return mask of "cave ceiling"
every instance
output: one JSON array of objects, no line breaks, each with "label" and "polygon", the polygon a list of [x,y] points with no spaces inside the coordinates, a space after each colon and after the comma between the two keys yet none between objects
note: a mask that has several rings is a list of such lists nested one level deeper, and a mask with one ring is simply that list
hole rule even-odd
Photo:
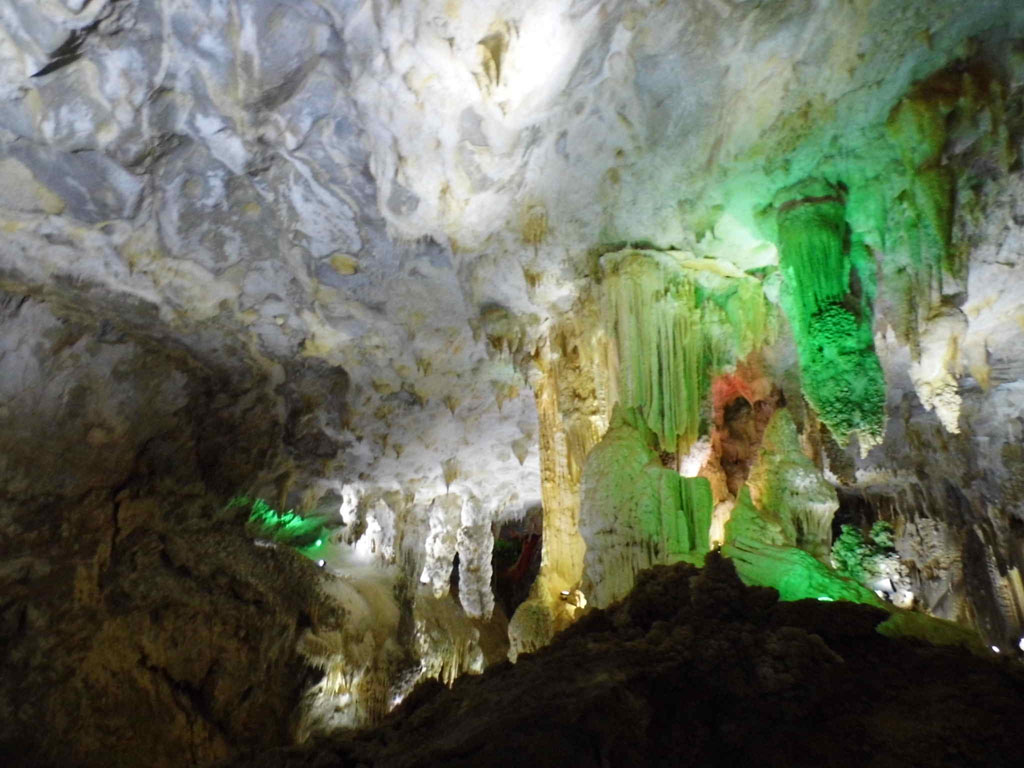
[{"label": "cave ceiling", "polygon": [[[250,421],[282,419],[292,469],[260,481],[293,504],[330,495],[345,515],[385,500],[393,550],[404,510],[419,508],[420,538],[444,540],[441,559],[451,558],[451,529],[489,551],[488,525],[546,504],[546,561],[571,587],[583,563],[576,518],[582,461],[607,427],[612,402],[640,408],[663,453],[684,455],[708,424],[699,390],[755,348],[771,348],[762,364],[790,398],[801,392],[828,433],[823,471],[832,483],[886,495],[903,516],[939,503],[961,510],[944,517],[991,521],[980,537],[1002,579],[1016,557],[1007,525],[1020,518],[1022,206],[1018,156],[1024,10],[1015,3],[763,2],[381,2],[177,0],[43,0],[0,8],[0,288],[45,304],[58,323],[37,308],[8,323],[5,390],[11,488],[32,487],[30,390],[68,405],[67,389],[18,334],[56,334],[59,323],[86,324],[96,340],[137,344],[127,359],[157,348],[231,384],[221,397],[240,402],[257,390],[272,394],[265,406],[249,406]],[[671,351],[679,374],[662,407],[654,348],[602,347],[601,312],[640,339],[659,323],[690,322],[718,368],[692,367],[693,348]],[[129,392],[120,404],[69,425],[58,440],[111,451],[133,428]],[[715,296],[718,315],[682,316],[680,296]],[[421,509],[455,493],[461,506],[440,516]],[[597,381],[593,371],[622,366],[626,379]],[[117,370],[117,361],[90,353],[95,370]],[[784,313],[753,312],[755,294]],[[672,286],[672,306],[661,306],[660,284]],[[183,407],[169,394],[155,412]],[[86,364],[69,352],[64,373]]]},{"label": "cave ceiling", "polygon": [[468,493],[519,508],[537,501],[536,417],[526,364],[554,319],[567,314],[589,276],[591,248],[637,241],[727,259],[742,269],[772,265],[778,256],[752,220],[777,189],[820,169],[867,165],[875,131],[911,83],[968,51],[978,37],[1007,38],[1022,22],[1014,3],[750,2],[707,0],[683,3],[575,2],[287,2],[46,0],[4,5],[0,41],[0,154],[3,285],[186,348],[209,363],[281,380],[299,363],[343,369],[349,380],[344,423],[324,426],[344,459],[337,471],[352,481],[398,485],[429,495],[450,486],[454,470]]}]

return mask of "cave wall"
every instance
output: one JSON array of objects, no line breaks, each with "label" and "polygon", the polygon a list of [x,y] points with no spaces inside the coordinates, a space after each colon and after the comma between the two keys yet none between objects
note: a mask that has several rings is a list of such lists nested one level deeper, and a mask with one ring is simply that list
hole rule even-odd
[{"label": "cave wall", "polygon": [[[1021,423],[1020,300],[1022,274],[1022,180],[1018,165],[1003,170],[978,158],[976,141],[947,147],[946,162],[957,180],[950,239],[963,262],[962,274],[922,324],[918,355],[893,337],[892,304],[883,303],[878,315],[886,319],[886,333],[875,337],[886,375],[888,424],[883,446],[865,458],[834,456],[825,459],[841,490],[851,494],[851,508],[866,501],[874,517],[896,523],[899,550],[911,570],[920,606],[933,614],[974,624],[993,645],[1012,652],[1024,632],[1020,578],[1020,478],[1024,476],[1020,462]],[[1021,77],[1011,76],[1005,111],[1012,148],[1020,153]],[[953,382],[948,411],[922,394],[921,380]]]},{"label": "cave wall", "polygon": [[1016,298],[1021,279],[1022,182],[1018,172],[985,183],[983,215],[959,215],[956,235],[969,249],[966,291],[956,314],[956,332],[935,339],[948,366],[958,373],[959,410],[955,434],[946,429],[936,414],[925,410],[907,378],[906,352],[890,339],[880,345],[886,360],[889,420],[885,447],[866,459],[829,462],[843,489],[849,489],[853,507],[865,501],[877,517],[895,521],[900,535],[900,551],[911,567],[922,607],[936,614],[973,623],[997,646],[1013,649],[1022,634],[1019,527],[1022,513],[1019,485],[1024,473],[1020,463],[1021,412],[1019,341],[1020,300]]},{"label": "cave wall", "polygon": [[296,470],[285,446],[287,407],[259,381],[206,367],[184,349],[130,334],[80,310],[69,317],[56,315],[51,304],[24,296],[0,294],[2,424],[0,442],[4,483],[0,496],[2,655],[0,665],[3,754],[6,764],[23,765],[205,765],[239,753],[290,742],[293,726],[290,718],[305,684],[306,670],[295,644],[305,627],[339,621],[340,611],[319,593],[312,563],[289,551],[253,548],[236,513],[223,509],[228,496],[247,486],[280,490],[279,478]]}]

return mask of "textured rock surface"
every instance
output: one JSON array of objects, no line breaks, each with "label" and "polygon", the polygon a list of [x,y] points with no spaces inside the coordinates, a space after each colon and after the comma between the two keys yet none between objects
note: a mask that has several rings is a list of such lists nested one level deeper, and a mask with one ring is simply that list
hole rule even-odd
[{"label": "textured rock surface", "polygon": [[[75,508],[79,531],[72,546],[59,535],[5,563],[4,657],[0,690],[3,724],[0,739],[6,765],[159,766],[208,765],[245,751],[290,743],[293,727],[289,714],[298,704],[308,674],[295,644],[302,627],[331,618],[332,605],[315,591],[314,566],[297,554],[255,549],[237,532],[224,525],[184,524],[157,529],[150,523],[129,531],[116,529],[117,522],[167,511],[148,500],[125,499],[115,505]],[[97,539],[104,540],[95,559],[75,558],[69,548],[85,549]]]},{"label": "textured rock surface", "polygon": [[[288,548],[256,547],[243,531],[247,509],[224,510],[228,496],[247,487],[271,497],[286,497],[293,478],[319,466],[315,450],[324,435],[309,424],[313,409],[321,418],[344,412],[347,380],[343,372],[315,367],[293,372],[279,387],[241,362],[220,370],[175,345],[115,329],[109,320],[71,309],[25,297],[0,293],[3,410],[0,452],[4,482],[0,498],[0,622],[3,655],[0,664],[0,751],[14,764],[151,765],[207,765],[245,751],[293,741],[320,730],[375,721],[422,676],[451,680],[505,654],[502,625],[472,624],[451,597],[396,595],[395,584],[416,584],[397,567],[381,569],[368,552],[354,563],[328,553],[328,575]],[[394,520],[390,531],[362,529],[363,546],[394,546]]]},{"label": "textured rock surface", "polygon": [[[197,349],[281,375],[279,365],[309,364],[351,373],[353,406],[344,424],[318,414],[313,420],[325,436],[317,449],[326,460],[345,450],[345,479],[419,490],[427,503],[456,480],[443,477],[442,461],[468,469],[484,450],[491,470],[483,487],[465,469],[457,483],[498,511],[536,484],[536,452],[516,456],[511,444],[523,435],[534,436],[532,401],[499,336],[492,337],[485,318],[471,327],[469,320],[512,302],[505,286],[475,279],[452,250],[417,231],[389,237],[386,219],[417,208],[418,196],[389,177],[385,185],[374,180],[384,170],[367,147],[375,119],[366,108],[377,103],[374,53],[392,21],[351,5],[200,2],[90,2],[78,13],[52,1],[4,10],[0,147],[13,196],[4,219],[3,280],[34,293],[56,294],[81,305],[86,285],[94,306]],[[80,58],[33,80],[54,50],[72,35]]]},{"label": "textured rock surface", "polygon": [[338,608],[318,594],[316,568],[295,553],[253,547],[238,520],[221,512],[228,489],[249,482],[274,489],[273,475],[292,467],[282,441],[286,408],[259,381],[207,368],[183,350],[125,336],[97,318],[57,319],[44,302],[4,294],[0,297],[3,412],[0,440],[4,482],[0,497],[0,637],[0,743],[6,765],[206,765],[250,748],[289,742],[293,733],[290,716],[305,686],[306,669],[294,646],[303,627],[340,621]]},{"label": "textured rock surface", "polygon": [[607,434],[589,455],[582,479],[580,531],[587,545],[582,587],[589,603],[600,609],[624,597],[632,588],[637,573],[654,565],[685,561],[699,564],[709,549],[709,532],[712,503],[710,487],[704,478],[681,478],[676,470],[663,467],[653,447],[657,440],[644,426],[639,416],[634,413],[631,418],[617,410]]},{"label": "textured rock surface", "polygon": [[[352,378],[352,408],[344,425],[321,424],[328,447],[345,452],[344,465],[324,475],[370,486],[413,488],[424,505],[458,481],[494,515],[536,488],[534,408],[513,356],[530,348],[546,318],[570,307],[588,246],[627,239],[695,246],[712,205],[725,204],[728,215],[705,246],[748,268],[772,260],[771,251],[728,223],[749,218],[752,194],[766,202],[791,172],[773,164],[802,141],[809,147],[793,162],[812,167],[830,141],[856,146],[913,81],[945,63],[970,34],[994,41],[1018,28],[1020,10],[995,2],[964,10],[954,1],[891,10],[884,2],[844,7],[713,2],[637,6],[622,2],[483,4],[429,2],[401,8],[380,3],[306,2],[294,4],[128,0],[66,4],[49,0],[4,11],[0,125],[4,196],[4,278],[10,285],[108,307],[123,321],[161,329],[181,342],[268,368],[298,358],[345,369]],[[742,196],[717,183],[732,173],[748,187]],[[460,470],[446,480],[442,461]]]},{"label": "textured rock surface", "polygon": [[816,466],[802,453],[794,423],[787,409],[781,409],[775,412],[765,431],[756,462],[748,478],[752,503],[760,510],[768,512],[772,519],[769,524],[777,525],[777,534],[760,539],[768,543],[797,547],[822,560],[827,560],[832,541],[832,518],[839,505],[835,491],[824,479]]},{"label": "textured rock surface", "polygon": [[712,556],[703,572],[683,564],[643,573],[632,596],[607,610],[591,613],[542,651],[474,678],[463,678],[449,691],[437,686],[419,688],[382,728],[238,764],[249,766],[470,766],[739,765],[751,763],[784,766],[1014,766],[1017,760],[1014,720],[1022,714],[1024,681],[1018,668],[974,657],[959,649],[944,649],[883,637],[873,628],[886,614],[868,606],[816,602],[777,603],[772,590],[744,588],[726,561]]},{"label": "textured rock surface", "polygon": [[[337,516],[328,565],[352,581],[334,595],[351,609],[374,605],[385,619],[352,623],[324,665],[323,727],[376,717],[417,673],[449,678],[495,656],[491,555],[495,529],[544,501],[542,573],[509,626],[513,654],[545,644],[576,612],[558,596],[579,586],[586,558],[579,490],[587,455],[606,432],[614,403],[637,398],[617,374],[639,369],[650,383],[680,360],[628,359],[601,304],[602,255],[643,253],[756,286],[780,337],[762,353],[748,405],[787,406],[806,457],[794,473],[830,508],[813,463],[840,492],[839,522],[890,520],[920,608],[979,628],[990,643],[1013,648],[1024,631],[1024,384],[1021,255],[1024,251],[1024,6],[1011,0],[694,2],[443,0],[42,0],[0,4],[0,527],[5,556],[0,587],[29,591],[2,605],[5,627],[21,633],[31,584],[50,584],[64,597],[77,585],[107,606],[113,541],[208,516],[239,491]],[[717,502],[716,532],[742,491],[763,425],[728,419],[705,384],[753,345],[737,337],[732,358],[645,389],[648,413],[685,412],[682,443],[660,435],[663,465],[703,464]],[[862,457],[882,418],[856,364],[832,375],[809,331],[798,345],[776,306],[815,281],[815,258],[826,250],[837,269],[806,327],[827,336],[834,360],[879,359],[886,386],[884,441]],[[710,343],[745,324],[746,299],[708,283],[694,286],[684,319],[700,305],[727,318],[704,332]],[[57,636],[68,601],[56,596],[35,634]],[[822,419],[803,401],[810,360],[816,376]],[[778,194],[810,179],[832,200]],[[779,270],[780,252],[795,241],[802,270]],[[356,668],[362,699],[340,702],[357,680],[329,670]],[[657,281],[627,315],[661,300]],[[710,439],[712,455],[686,453],[695,438]],[[807,548],[821,556],[825,518]],[[639,348],[686,350],[681,338]],[[106,627],[103,607],[81,637]],[[814,225],[792,224],[795,201]],[[847,431],[871,438],[842,450]]]},{"label": "textured rock surface", "polygon": [[1019,175],[985,185],[986,217],[972,220],[965,215],[958,225],[965,241],[977,243],[971,252],[967,298],[957,325],[962,331],[947,368],[960,371],[957,433],[944,429],[942,414],[927,413],[914,393],[913,368],[907,365],[906,352],[890,337],[880,341],[889,389],[889,421],[884,446],[862,461],[829,463],[839,480],[845,506],[855,520],[867,507],[872,517],[894,521],[897,529],[897,548],[909,569],[918,605],[936,615],[976,625],[997,647],[1014,648],[1024,631],[1024,594],[1020,574],[1024,564],[1020,527],[1024,514],[1024,497],[1019,490],[1024,473],[1024,426],[1020,420],[1024,410],[1020,340],[1020,287],[1024,282],[1024,182]]},{"label": "textured rock surface", "polygon": [[[56,499],[78,499],[93,491],[112,491],[132,482],[146,484],[157,495],[164,492],[200,495],[208,489],[228,494],[248,483],[260,484],[263,471],[263,492],[274,492],[273,476],[292,467],[289,455],[308,461],[300,452],[287,450],[285,433],[295,434],[302,409],[291,410],[283,397],[272,395],[269,380],[243,365],[222,367],[177,346],[171,340],[133,335],[112,324],[110,316],[0,292],[3,368],[0,384],[3,400],[0,437],[6,514],[27,515],[32,506]],[[339,405],[344,407],[344,378],[338,383]],[[330,387],[331,381],[319,381],[313,387]]]}]

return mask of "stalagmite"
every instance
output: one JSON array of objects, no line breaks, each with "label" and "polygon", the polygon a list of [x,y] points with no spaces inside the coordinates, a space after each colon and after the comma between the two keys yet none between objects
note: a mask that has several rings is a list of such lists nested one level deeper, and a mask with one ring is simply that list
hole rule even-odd
[{"label": "stalagmite", "polygon": [[764,434],[756,463],[747,480],[752,503],[762,514],[778,524],[784,544],[802,549],[823,562],[827,560],[832,541],[832,518],[839,506],[835,489],[824,479],[821,472],[802,452],[795,425],[787,409],[779,409],[774,414]]},{"label": "stalagmite", "polygon": [[712,506],[710,485],[705,478],[683,478],[676,470],[664,468],[654,447],[656,440],[636,412],[620,407],[615,412],[610,429],[588,457],[582,481],[580,531],[587,545],[583,590],[592,606],[604,607],[626,595],[632,587],[638,572],[654,565],[684,561],[700,564],[708,551]]},{"label": "stalagmite", "polygon": [[607,428],[611,394],[614,390],[605,373],[611,367],[609,346],[596,317],[594,303],[583,301],[575,318],[556,325],[535,356],[532,383],[536,399],[539,424],[542,499],[543,505],[542,565],[528,600],[519,606],[509,625],[510,658],[514,660],[520,652],[533,650],[547,643],[554,632],[570,624],[572,614],[560,596],[562,591],[577,588],[582,577],[585,545],[579,531],[579,486],[585,458]]}]

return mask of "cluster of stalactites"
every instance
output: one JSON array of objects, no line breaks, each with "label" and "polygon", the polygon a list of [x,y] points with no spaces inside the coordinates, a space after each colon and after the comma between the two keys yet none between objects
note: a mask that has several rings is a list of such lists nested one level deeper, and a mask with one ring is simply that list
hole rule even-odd
[{"label": "cluster of stalactites", "polygon": [[695,260],[680,253],[629,250],[605,255],[602,260],[603,276],[604,315],[618,352],[618,393],[620,404],[639,413],[645,425],[656,434],[661,451],[684,454],[699,436],[702,423],[707,421],[709,384],[715,373],[765,343],[772,332],[772,315],[758,280],[712,260]]},{"label": "cluster of stalactites", "polygon": [[885,380],[874,346],[871,299],[874,289],[867,250],[861,242],[851,237],[845,217],[845,200],[842,188],[821,180],[810,179],[781,191],[776,197],[780,264],[785,281],[781,302],[792,326],[799,353],[803,393],[840,445],[845,445],[851,433],[858,433],[862,452],[882,441],[885,421]]},{"label": "cluster of stalactites", "polygon": [[[892,217],[897,230],[889,234],[887,248],[896,252],[886,272],[889,293],[900,298],[891,320],[898,336],[909,343],[913,356],[911,377],[923,407],[935,410],[944,427],[951,433],[959,433],[960,395],[957,381],[962,372],[959,345],[968,322],[958,307],[967,286],[965,249],[954,244],[955,209],[961,205],[969,214],[980,215],[973,207],[974,194],[963,184],[977,185],[977,168],[1008,173],[1017,157],[1007,124],[1005,89],[988,66],[976,61],[968,63],[959,62],[936,72],[914,86],[892,110],[886,123],[887,135],[897,149],[905,170],[905,187]],[[972,169],[969,173],[955,173],[955,167]]]},{"label": "cluster of stalactites", "polygon": [[971,154],[976,164],[1008,170],[1015,162],[1015,153],[1005,119],[1005,90],[988,66],[977,61],[967,64],[957,64],[938,71],[915,85],[893,109],[887,121],[887,134],[897,148],[906,171],[907,187],[901,219],[906,252],[909,259],[912,299],[923,321],[938,296],[961,290],[957,284],[966,266],[953,243],[953,228],[956,187],[955,170],[946,162],[945,153],[952,143],[962,145],[958,151]]}]

